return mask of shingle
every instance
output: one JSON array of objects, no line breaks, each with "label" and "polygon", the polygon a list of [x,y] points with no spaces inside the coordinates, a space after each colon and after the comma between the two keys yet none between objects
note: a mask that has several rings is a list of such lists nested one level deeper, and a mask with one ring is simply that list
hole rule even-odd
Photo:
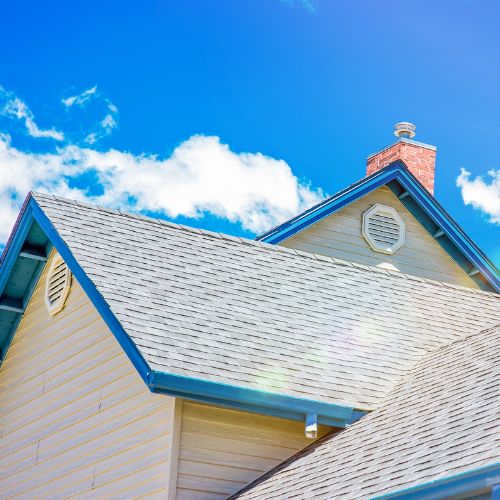
[{"label": "shingle", "polygon": [[[464,288],[448,287],[402,274],[368,267],[260,243],[250,244],[245,240],[137,216],[104,210],[88,205],[77,205],[59,198],[34,195],[84,270],[95,284],[126,331],[137,345],[152,369],[193,376],[259,389],[273,387],[276,392],[367,409],[376,408],[401,377],[428,351],[460,338],[473,328],[484,328],[500,322],[500,303],[497,295]],[[244,369],[229,356],[239,359],[235,353],[245,358]],[[195,353],[204,353],[205,359],[194,358]]]},{"label": "shingle", "polygon": [[324,438],[264,475],[232,498],[248,499],[307,498],[329,499],[333,498],[362,499],[397,491],[498,462],[500,455],[500,444],[497,437],[500,420],[500,365],[498,361],[498,346],[500,342],[500,326],[461,339],[438,349],[424,357],[395,388],[381,407],[343,431]]}]

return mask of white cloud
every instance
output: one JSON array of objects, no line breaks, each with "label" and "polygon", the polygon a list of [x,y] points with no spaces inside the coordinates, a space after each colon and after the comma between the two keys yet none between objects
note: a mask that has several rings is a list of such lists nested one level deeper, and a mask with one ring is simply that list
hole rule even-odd
[{"label": "white cloud", "polygon": [[84,91],[80,94],[66,98],[61,101],[66,107],[70,107],[74,105],[77,105],[81,106],[95,95],[97,91],[97,86],[88,89]]},{"label": "white cloud", "polygon": [[[297,179],[286,162],[257,153],[235,153],[217,137],[198,135],[183,141],[166,160],[153,155],[137,155],[112,149],[100,151],[91,146],[117,128],[117,107],[94,86],[77,95],[66,98],[62,102],[68,108],[74,106],[87,107],[92,99],[99,110],[105,108],[105,115],[94,130],[87,134],[84,140],[85,147],[70,143],[63,133],[53,130],[40,130],[34,122],[32,113],[26,105],[12,93],[0,88],[0,97],[5,102],[4,113],[24,121],[30,134],[35,137],[51,137],[63,142],[55,151],[39,153],[25,151],[13,145],[8,135],[0,135],[0,243],[6,240],[22,201],[30,190],[39,190],[59,195],[132,211],[154,212],[174,218],[180,216],[195,218],[208,214],[238,223],[246,230],[261,232],[289,218],[320,200],[323,194]],[[92,180],[92,185],[82,185],[84,178]]]},{"label": "white cloud", "polygon": [[492,223],[500,224],[500,170],[490,170],[487,175],[491,178],[490,182],[485,181],[480,175],[471,181],[471,174],[467,170],[462,168],[461,173],[457,179],[457,185],[461,190],[463,200],[466,205],[470,205],[488,215]]},{"label": "white cloud", "polygon": [[[117,127],[117,122],[112,114],[107,114],[104,119],[99,122],[99,125],[95,131],[91,133],[85,138],[85,142],[90,145],[95,143],[102,138],[111,134],[113,129]],[[116,108],[115,106],[111,105],[112,107]]]},{"label": "white cloud", "polygon": [[97,102],[102,106],[103,103],[106,110],[106,116],[100,121],[93,131],[88,134],[84,139],[84,143],[91,146],[103,138],[111,134],[113,130],[117,127],[117,122],[116,117],[118,113],[118,108],[106,97],[99,91],[97,85],[95,85],[79,94],[66,98],[61,101],[65,106],[69,108],[76,105],[82,108],[87,106],[92,101]]},{"label": "white cloud", "polygon": [[[324,196],[320,190],[314,190],[297,179],[286,162],[257,153],[235,153],[217,137],[196,135],[181,143],[166,160],[150,155],[137,155],[112,149],[103,152],[73,145],[62,146],[54,153],[32,153],[19,150],[10,143],[8,136],[0,136],[0,241],[6,240],[22,200],[29,190],[37,190],[133,211],[153,211],[170,217],[185,216],[195,218],[209,214],[238,223],[247,230],[261,232],[283,221],[319,201]],[[86,190],[71,187],[73,181],[85,173],[93,173],[98,180],[98,185],[89,186],[90,190],[99,187],[103,193],[97,196]]]},{"label": "white cloud", "polygon": [[36,123],[33,114],[26,104],[11,92],[7,91],[0,85],[0,99],[5,102],[0,110],[1,115],[12,117],[24,122],[24,123],[29,135],[35,138],[50,138],[59,141],[63,141],[65,137],[63,133],[52,128],[50,129],[40,129]]}]

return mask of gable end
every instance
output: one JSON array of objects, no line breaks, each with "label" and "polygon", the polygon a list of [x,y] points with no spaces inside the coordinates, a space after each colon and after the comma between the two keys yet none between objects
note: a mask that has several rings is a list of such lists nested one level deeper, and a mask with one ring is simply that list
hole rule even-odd
[{"label": "gable end", "polygon": [[401,161],[397,161],[365,178],[292,219],[274,228],[257,238],[260,241],[273,244],[277,244],[289,238],[379,188],[386,185],[429,234],[478,286],[482,290],[500,293],[500,279],[498,269],[494,265],[465,233],[437,201],[419,182]]}]

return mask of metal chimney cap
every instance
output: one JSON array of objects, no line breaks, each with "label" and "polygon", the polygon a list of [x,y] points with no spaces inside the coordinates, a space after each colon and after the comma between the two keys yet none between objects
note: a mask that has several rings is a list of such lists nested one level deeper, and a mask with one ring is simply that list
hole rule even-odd
[{"label": "metal chimney cap", "polygon": [[395,128],[394,135],[398,137],[402,137],[413,138],[415,135],[416,126],[413,124],[409,122],[400,122],[395,125]]}]

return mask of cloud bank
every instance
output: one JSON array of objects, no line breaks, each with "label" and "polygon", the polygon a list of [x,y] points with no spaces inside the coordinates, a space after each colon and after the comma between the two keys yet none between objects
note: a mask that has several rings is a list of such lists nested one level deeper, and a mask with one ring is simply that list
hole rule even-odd
[{"label": "cloud bank", "polygon": [[240,224],[243,229],[259,233],[295,215],[323,198],[323,193],[298,179],[285,161],[272,158],[261,153],[235,153],[216,136],[194,135],[178,145],[169,157],[164,158],[154,155],[138,155],[114,149],[98,150],[95,143],[104,135],[109,135],[116,126],[117,107],[94,87],[61,100],[63,108],[85,108],[93,102],[97,105],[96,112],[106,111],[96,130],[83,133],[84,140],[72,140],[70,135],[52,129],[43,131],[35,124],[33,115],[26,104],[12,93],[0,87],[1,95],[0,108],[6,116],[23,122],[29,135],[37,140],[42,137],[53,139],[42,149],[31,150],[16,144],[7,132],[0,132],[0,246],[6,241],[22,202],[29,191],[35,190],[130,211],[153,213],[173,218],[180,216],[195,218],[209,215]]},{"label": "cloud bank", "polygon": [[466,205],[470,205],[474,208],[481,211],[489,217],[490,222],[500,225],[500,170],[491,170],[487,173],[491,181],[484,180],[481,176],[471,179],[471,173],[462,167],[461,172],[456,182],[461,191],[463,200]]},{"label": "cloud bank", "polygon": [[[279,223],[317,202],[323,197],[323,193],[298,180],[286,162],[268,157],[260,153],[235,153],[217,137],[196,135],[183,142],[165,159],[149,155],[137,155],[112,149],[103,151],[71,145],[64,146],[51,153],[32,153],[15,148],[10,142],[9,136],[0,136],[0,241],[6,241],[23,198],[32,189],[131,211],[152,212],[172,218],[179,216],[198,218],[208,214],[240,224],[244,229],[259,233]],[[80,180],[86,176],[92,177],[92,184],[82,187]]]}]

